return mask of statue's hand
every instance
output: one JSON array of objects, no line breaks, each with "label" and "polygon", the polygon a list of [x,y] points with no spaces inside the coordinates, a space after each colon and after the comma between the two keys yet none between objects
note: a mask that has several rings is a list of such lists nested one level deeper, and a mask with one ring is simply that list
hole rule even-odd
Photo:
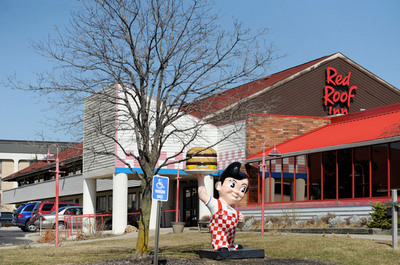
[{"label": "statue's hand", "polygon": [[204,180],[204,179],[206,175],[207,174],[195,174],[196,178],[199,180]]},{"label": "statue's hand", "polygon": [[238,226],[239,228],[243,228],[245,223],[245,218],[243,214],[241,213],[239,213],[239,219]]}]

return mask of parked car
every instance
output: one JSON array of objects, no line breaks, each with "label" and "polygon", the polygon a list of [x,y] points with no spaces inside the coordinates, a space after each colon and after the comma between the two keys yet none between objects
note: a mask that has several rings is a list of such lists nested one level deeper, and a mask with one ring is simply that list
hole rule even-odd
[{"label": "parked car", "polygon": [[34,208],[39,202],[28,202],[30,203],[26,203],[22,204],[14,211],[13,216],[11,223],[13,226],[17,226],[22,230],[26,232],[33,232],[37,229],[31,221],[32,216],[32,212]]},{"label": "parked car", "polygon": [[[83,207],[81,206],[67,206],[59,208],[58,217],[58,225],[59,229],[64,229],[65,227],[64,221],[64,217],[70,215],[81,215],[83,212]],[[35,226],[39,228],[46,229],[50,228],[51,229],[55,228],[56,223],[56,214],[55,210],[48,214],[39,215],[35,222]],[[76,221],[78,220],[72,219],[72,223],[73,227],[76,227]]]},{"label": "parked car", "polygon": [[5,226],[7,226],[11,225],[12,219],[13,217],[13,213],[9,212],[0,212],[0,227]]},{"label": "parked car", "polygon": [[[38,203],[34,208],[32,212],[32,221],[33,225],[34,225],[38,218],[38,216],[51,213],[53,211],[55,211],[56,206],[55,202],[40,202],[42,203]],[[70,206],[82,206],[76,203],[64,202],[59,202],[59,209],[63,207]],[[36,228],[35,231],[37,228],[36,226]]]}]

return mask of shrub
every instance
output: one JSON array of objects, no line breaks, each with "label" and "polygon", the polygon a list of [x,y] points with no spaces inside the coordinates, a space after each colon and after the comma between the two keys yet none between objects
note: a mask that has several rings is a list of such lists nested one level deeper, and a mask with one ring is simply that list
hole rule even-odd
[{"label": "shrub", "polygon": [[345,223],[346,222],[343,218],[339,216],[335,216],[335,217],[329,219],[328,221],[329,227],[338,227]]},{"label": "shrub", "polygon": [[379,202],[376,202],[373,206],[372,204],[373,211],[374,212],[370,213],[372,220],[366,223],[368,227],[373,228],[391,229],[392,225],[392,218],[391,218],[387,215],[387,211],[389,207]]}]

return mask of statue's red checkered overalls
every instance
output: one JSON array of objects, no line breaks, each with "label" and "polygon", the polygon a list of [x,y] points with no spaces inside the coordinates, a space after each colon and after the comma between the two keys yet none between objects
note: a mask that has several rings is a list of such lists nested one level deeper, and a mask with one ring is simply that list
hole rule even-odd
[{"label": "statue's red checkered overalls", "polygon": [[238,245],[234,244],[234,239],[236,230],[239,220],[239,212],[235,209],[232,211],[228,211],[223,209],[221,201],[217,199],[218,205],[218,210],[212,217],[210,221],[209,228],[212,236],[211,241],[214,251],[216,251],[223,247],[228,248],[228,250],[234,250],[238,249]]}]

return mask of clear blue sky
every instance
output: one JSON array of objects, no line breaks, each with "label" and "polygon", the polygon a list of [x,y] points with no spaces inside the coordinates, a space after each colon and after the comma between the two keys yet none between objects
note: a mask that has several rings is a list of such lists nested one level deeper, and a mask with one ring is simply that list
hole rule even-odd
[{"label": "clear blue sky", "polygon": [[[269,28],[268,40],[276,44],[277,54],[286,56],[273,63],[268,75],[326,55],[340,52],[373,73],[400,89],[400,1],[396,0],[322,0],[214,0],[221,13],[221,24],[230,23],[232,17],[236,17],[248,27],[255,31],[261,28]],[[51,65],[48,60],[39,56],[30,47],[30,41],[38,41],[53,33],[54,25],[67,24],[71,9],[79,7],[79,2],[71,0],[0,0],[0,81],[4,81],[10,75],[16,74],[19,79],[26,81],[34,80],[33,72],[51,71]],[[61,132],[57,133],[42,123],[53,115],[46,98],[39,98],[31,93],[12,90],[2,86],[0,101],[0,139],[19,140],[58,140],[62,141],[75,140]],[[39,134],[45,135],[45,139],[40,138]]]}]

